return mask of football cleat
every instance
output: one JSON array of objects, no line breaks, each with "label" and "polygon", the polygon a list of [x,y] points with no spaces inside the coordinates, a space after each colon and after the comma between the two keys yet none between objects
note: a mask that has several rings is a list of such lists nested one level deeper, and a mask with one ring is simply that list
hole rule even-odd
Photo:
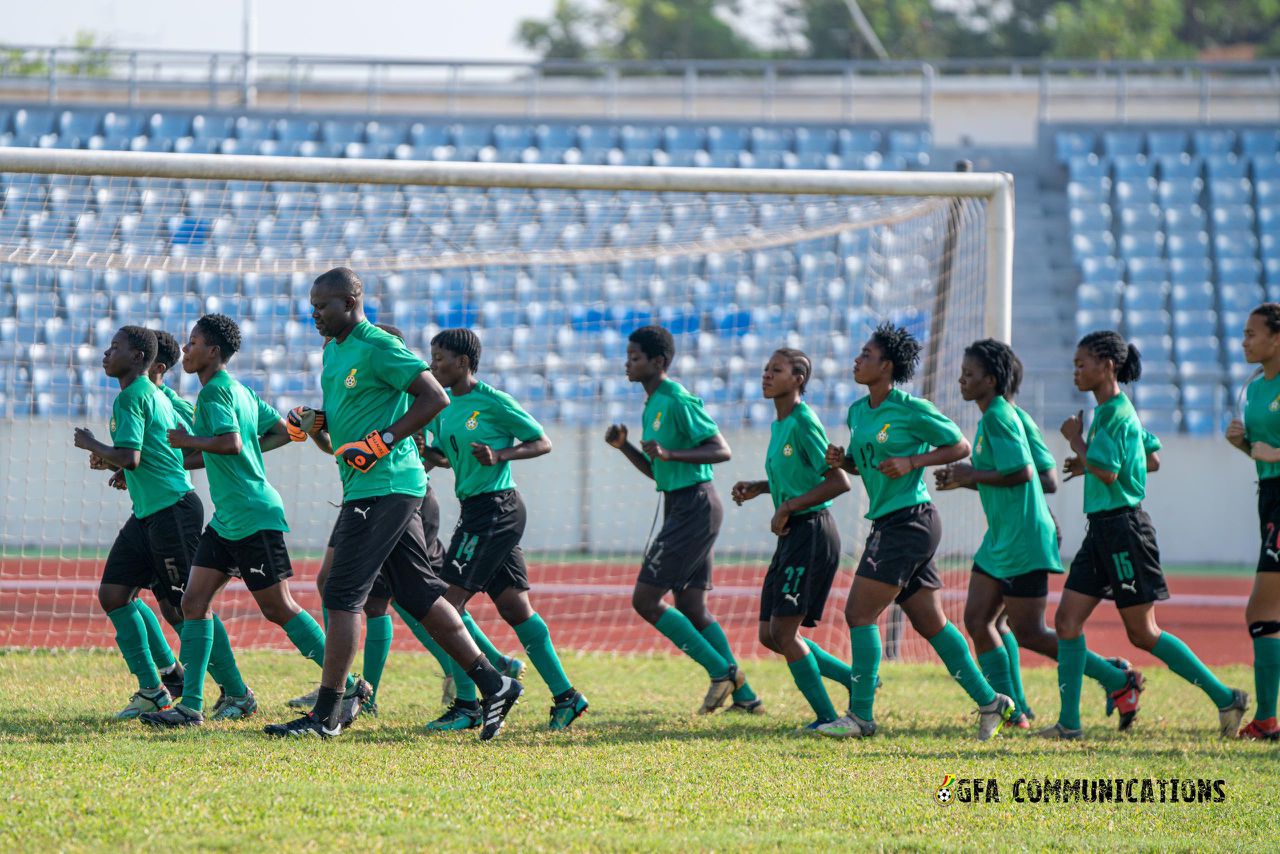
[{"label": "football cleat", "polygon": [[1139,709],[1140,696],[1144,689],[1145,679],[1140,671],[1130,669],[1126,671],[1126,684],[1120,689],[1108,695],[1108,716],[1113,712],[1119,712],[1118,731],[1127,731],[1132,724]]},{"label": "football cleat", "polygon": [[318,699],[319,685],[309,693],[291,699],[287,701],[286,706],[293,708],[304,708],[308,709],[313,708]]},{"label": "football cleat", "polygon": [[456,701],[440,717],[426,724],[425,729],[430,732],[461,731],[481,727],[481,713],[478,704],[472,707],[462,706]]},{"label": "football cleat", "polygon": [[172,698],[164,686],[153,689],[139,690],[133,694],[128,705],[113,717],[117,720],[132,720],[138,718],[143,714],[153,712],[158,712],[172,704]]},{"label": "football cleat", "polygon": [[518,701],[524,690],[520,682],[504,676],[502,688],[494,694],[483,698],[480,705],[483,724],[479,739],[485,741],[490,740],[497,736],[503,726],[507,715]]},{"label": "football cleat", "polygon": [[156,727],[176,728],[203,725],[205,721],[203,713],[192,710],[179,703],[156,712],[143,713],[139,719],[144,723]]},{"label": "football cleat", "polygon": [[1066,728],[1060,723],[1055,723],[1052,725],[1042,729],[1037,732],[1037,737],[1056,740],[1079,740],[1083,739],[1083,729],[1070,729]]},{"label": "football cleat", "polygon": [[1230,737],[1237,734],[1241,726],[1243,716],[1249,705],[1249,695],[1241,689],[1232,689],[1232,702],[1227,706],[1219,709],[1220,733],[1221,737]]},{"label": "football cleat", "polygon": [[264,733],[273,737],[315,737],[326,739],[340,736],[344,730],[340,723],[335,729],[328,729],[311,711],[302,716],[283,724],[272,724],[264,727]]},{"label": "football cleat", "polygon": [[574,691],[571,695],[564,700],[554,703],[550,710],[550,716],[549,729],[553,731],[568,729],[574,721],[586,713],[589,707],[587,700],[580,692]]},{"label": "football cleat", "polygon": [[184,669],[180,663],[176,662],[173,667],[168,673],[161,672],[162,683],[172,697],[178,697],[182,695],[184,688]]},{"label": "football cleat", "polygon": [[988,740],[999,733],[1010,720],[1016,707],[1012,700],[1005,695],[997,693],[995,699],[989,704],[978,708],[979,721],[978,740],[983,741]]},{"label": "football cleat", "polygon": [[228,696],[225,692],[221,693],[210,716],[210,720],[237,720],[247,718],[256,713],[257,709],[256,698],[252,690],[246,687],[246,695],[239,697]]},{"label": "football cleat", "polygon": [[735,712],[749,714],[764,714],[765,710],[761,698],[757,697],[747,701],[735,701],[725,710],[729,712]]},{"label": "football cleat", "polygon": [[1275,717],[1261,720],[1256,718],[1239,731],[1237,738],[1248,740],[1268,740],[1275,741],[1280,740],[1280,725]]},{"label": "football cleat", "polygon": [[747,681],[745,673],[735,665],[731,665],[729,672],[721,678],[711,680],[710,685],[699,710],[699,714],[712,714],[726,702],[734,691],[740,689]]},{"label": "football cleat", "polygon": [[864,720],[848,711],[845,715],[833,721],[818,726],[818,733],[824,736],[838,738],[857,738],[868,737],[875,734],[877,730],[877,726],[874,721]]}]

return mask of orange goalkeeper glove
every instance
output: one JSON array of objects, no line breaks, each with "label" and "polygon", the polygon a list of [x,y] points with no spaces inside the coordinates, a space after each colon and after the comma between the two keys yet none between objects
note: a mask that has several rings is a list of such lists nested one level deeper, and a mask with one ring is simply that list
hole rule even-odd
[{"label": "orange goalkeeper glove", "polygon": [[378,460],[388,455],[391,449],[384,437],[391,434],[373,431],[362,440],[345,444],[335,451],[335,455],[351,467],[363,473],[367,473]]},{"label": "orange goalkeeper glove", "polygon": [[308,435],[314,435],[325,428],[325,415],[323,410],[315,410],[305,406],[297,406],[286,415],[286,425],[291,441],[298,442],[304,442]]}]

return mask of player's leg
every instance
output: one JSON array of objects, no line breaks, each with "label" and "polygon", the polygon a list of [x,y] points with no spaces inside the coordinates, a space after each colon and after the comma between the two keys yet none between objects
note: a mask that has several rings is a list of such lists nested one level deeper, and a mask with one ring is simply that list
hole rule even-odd
[{"label": "player's leg", "polygon": [[182,601],[183,614],[188,615],[184,622],[180,651],[185,670],[181,700],[167,709],[141,716],[144,722],[152,725],[174,727],[204,724],[204,684],[213,647],[214,631],[212,604],[217,595],[232,577],[222,569],[201,565],[205,562],[216,564],[207,547],[198,555],[199,561],[191,570]]},{"label": "player's leg", "polygon": [[[1014,699],[1017,694],[1009,668],[1009,659],[997,630],[997,618],[1004,610],[1003,582],[975,566],[971,572],[963,617],[967,633],[972,640],[977,661],[983,676],[995,691]],[[1012,720],[1015,725],[1024,728],[1028,726],[1024,711],[1016,701]]]},{"label": "player's leg", "polygon": [[1277,723],[1277,698],[1280,693],[1280,567],[1256,573],[1254,586],[1246,606],[1245,617],[1253,642],[1255,683],[1257,702],[1254,720],[1238,733],[1244,738],[1280,739],[1280,727]]},{"label": "player's leg", "polygon": [[[315,581],[316,589],[323,603],[324,590],[333,558],[333,543],[332,532],[325,551]],[[310,708],[314,706],[318,695],[318,686],[311,691],[288,700],[286,706],[293,708]],[[328,625],[328,611],[322,606],[321,610],[323,626],[327,635]]]},{"label": "player's leg", "polygon": [[97,595],[99,604],[114,627],[116,644],[131,674],[137,679],[138,689],[126,707],[116,715],[117,719],[133,719],[146,712],[159,710],[169,703],[171,699],[163,686],[147,641],[146,624],[133,603],[139,589],[151,585],[154,576],[151,567],[150,545],[141,522],[131,515],[120,530],[107,557]]},{"label": "player's leg", "polygon": [[364,606],[365,632],[362,667],[362,676],[370,685],[372,693],[364,708],[365,713],[377,714],[377,693],[394,638],[394,626],[389,612],[391,603],[390,588],[380,576]]},{"label": "player's leg", "polygon": [[879,617],[893,602],[901,590],[896,583],[889,583],[863,574],[868,552],[864,551],[863,560],[855,575],[846,604],[845,617],[850,632],[851,648],[851,672],[850,709],[851,717],[867,724],[874,732],[874,712],[875,688],[883,648],[878,626]]},{"label": "player's leg", "polygon": [[553,730],[565,730],[588,710],[588,701],[570,682],[551,639],[549,630],[544,620],[533,608],[529,600],[527,573],[522,552],[518,546],[498,574],[501,580],[496,586],[492,581],[489,589],[498,591],[491,595],[500,617],[512,627],[526,652],[530,661],[552,694],[549,728]]},{"label": "player's leg", "polygon": [[1039,733],[1043,737],[1072,739],[1082,737],[1080,717],[1080,695],[1088,651],[1084,634],[1084,625],[1101,600],[1101,596],[1089,594],[1092,589],[1102,590],[1102,585],[1093,584],[1093,564],[1087,553],[1087,541],[1073,562],[1067,582],[1055,614],[1055,631],[1058,639],[1057,652],[1060,707],[1057,722]]},{"label": "player's leg", "polygon": [[1020,656],[1020,646],[1009,624],[1006,613],[1002,611],[996,622],[996,631],[1000,638],[1002,647],[1009,661],[1010,680],[1016,695],[1011,695],[1018,707],[1028,720],[1033,720],[1035,716],[1025,695],[1025,688],[1022,680]]},{"label": "player's leg", "polygon": [[770,620],[769,627],[774,643],[785,659],[795,684],[815,714],[816,720],[807,726],[804,730],[816,733],[819,726],[835,720],[838,715],[824,685],[816,656],[807,643],[799,635],[800,626],[804,619],[804,615],[780,616],[775,614]]},{"label": "player's leg", "polygon": [[[153,660],[167,689],[175,697],[173,689],[181,690],[182,667],[175,657],[171,647],[162,629],[160,621],[155,612],[147,604],[140,593],[133,600],[133,605],[145,623],[148,646]],[[180,611],[162,597],[158,603],[162,612],[180,637],[182,619]]]}]

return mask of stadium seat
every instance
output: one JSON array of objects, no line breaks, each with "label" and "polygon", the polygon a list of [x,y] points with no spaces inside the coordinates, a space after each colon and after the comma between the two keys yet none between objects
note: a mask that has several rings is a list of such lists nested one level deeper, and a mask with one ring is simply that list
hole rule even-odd
[{"label": "stadium seat", "polygon": [[1243,130],[1240,135],[1241,152],[1244,156],[1255,159],[1274,158],[1280,149],[1280,130],[1274,129]]},{"label": "stadium seat", "polygon": [[1060,131],[1055,136],[1055,149],[1057,160],[1061,163],[1065,163],[1073,157],[1084,156],[1094,153],[1097,145],[1097,140],[1094,134],[1088,132],[1066,131]]},{"label": "stadium seat", "polygon": [[1235,131],[1228,129],[1197,129],[1193,134],[1193,152],[1201,156],[1230,155],[1235,152],[1237,141],[1237,135]]}]

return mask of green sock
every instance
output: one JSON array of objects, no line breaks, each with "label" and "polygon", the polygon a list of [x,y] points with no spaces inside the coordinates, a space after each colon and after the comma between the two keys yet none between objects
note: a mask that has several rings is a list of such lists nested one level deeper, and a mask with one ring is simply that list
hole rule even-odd
[{"label": "green sock", "polygon": [[[714,620],[699,631],[702,636],[726,661],[736,665],[736,660],[733,655],[726,635],[718,622]],[[748,683],[744,682],[743,686],[733,692],[733,702],[738,703],[748,703],[757,699],[757,695]]]},{"label": "green sock", "polygon": [[551,641],[548,628],[543,619],[535,612],[529,619],[513,628],[533,665],[554,697],[573,689],[571,683],[564,671],[556,651]]},{"label": "green sock", "polygon": [[213,646],[214,634],[214,623],[212,619],[189,619],[184,621],[181,636],[180,656],[184,667],[184,678],[182,704],[193,711],[199,712],[203,710],[203,695],[205,678],[208,669]]},{"label": "green sock", "polygon": [[944,663],[949,672],[980,707],[990,704],[995,698],[995,691],[983,676],[972,656],[966,641],[958,629],[948,621],[942,630],[933,637],[928,640]]},{"label": "green sock", "polygon": [[1005,631],[1000,634],[1004,651],[1008,661],[1010,677],[1010,684],[1015,694],[1010,695],[1018,706],[1019,711],[1026,713],[1030,707],[1026,697],[1021,673],[1020,660],[1020,648],[1015,636],[1011,631]]},{"label": "green sock", "polygon": [[1108,693],[1112,693],[1124,687],[1127,681],[1126,671],[1122,670],[1092,651],[1087,651],[1084,666],[1084,674],[1100,683]]},{"label": "green sock", "polygon": [[1058,638],[1058,676],[1060,696],[1060,710],[1058,722],[1065,729],[1077,730],[1081,728],[1080,713],[1080,697],[1087,653],[1086,637],[1082,636],[1072,639]]},{"label": "green sock", "polygon": [[140,598],[136,598],[131,602],[145,623],[147,641],[152,659],[158,670],[165,671],[173,667],[176,662],[171,648],[163,632],[159,620],[153,610]]},{"label": "green sock", "polygon": [[239,671],[225,626],[218,615],[214,614],[212,618],[213,626],[213,644],[208,667],[209,673],[229,697],[243,697],[248,693],[248,689]]},{"label": "green sock", "polygon": [[1016,707],[1014,713],[1014,717],[1025,711],[1022,706],[1017,705],[1016,693],[1010,672],[1008,654],[1002,646],[980,654],[976,657],[978,664],[984,677],[994,690],[1014,699]]},{"label": "green sock", "polygon": [[[325,632],[308,612],[301,610],[282,627],[289,639],[302,656],[311,660],[323,669],[325,650]],[[355,677],[349,674],[346,681],[346,688],[349,692],[354,687]]]},{"label": "green sock", "polygon": [[106,614],[116,630],[116,643],[131,673],[137,678],[140,690],[152,690],[161,686],[160,677],[149,650],[147,643],[145,622],[131,602]]},{"label": "green sock", "polygon": [[394,628],[390,614],[367,619],[364,645],[363,676],[372,686],[375,700],[378,688],[392,644]]},{"label": "green sock", "polygon": [[824,722],[836,720],[837,714],[823,683],[816,656],[811,650],[804,658],[787,663],[796,685],[815,713],[819,721]]},{"label": "green sock", "polygon": [[712,679],[720,679],[727,675],[732,667],[698,631],[687,617],[676,608],[667,607],[655,625],[656,629],[665,636],[681,651],[689,656],[704,668]]},{"label": "green sock", "polygon": [[462,665],[451,659],[449,659],[450,671],[454,677],[456,700],[473,703],[477,701],[477,688],[474,682],[466,673]]},{"label": "green sock", "polygon": [[474,620],[470,613],[466,612],[461,616],[465,627],[480,650],[494,667],[501,669],[501,663],[505,658]]},{"label": "green sock", "polygon": [[409,628],[419,642],[437,661],[441,668],[444,675],[450,675],[453,664],[452,660],[439,644],[432,638],[427,630],[420,621],[416,620],[397,603],[393,603],[393,607]]},{"label": "green sock", "polygon": [[825,650],[815,642],[808,639],[803,639],[815,657],[821,675],[844,686],[847,690],[851,687],[852,669],[838,658]]},{"label": "green sock", "polygon": [[872,721],[878,671],[882,653],[882,644],[878,624],[850,627],[851,655],[850,699],[852,713],[864,721]]},{"label": "green sock", "polygon": [[1202,689],[1212,700],[1217,708],[1221,709],[1231,704],[1233,697],[1232,691],[1215,676],[1196,656],[1185,643],[1168,631],[1164,631],[1158,639],[1151,652],[1169,666],[1171,670],[1185,680]]},{"label": "green sock", "polygon": [[1280,692],[1280,636],[1271,635],[1254,638],[1253,643],[1255,655],[1255,679],[1257,707],[1255,713],[1255,719],[1262,720],[1277,717],[1277,699]]}]

